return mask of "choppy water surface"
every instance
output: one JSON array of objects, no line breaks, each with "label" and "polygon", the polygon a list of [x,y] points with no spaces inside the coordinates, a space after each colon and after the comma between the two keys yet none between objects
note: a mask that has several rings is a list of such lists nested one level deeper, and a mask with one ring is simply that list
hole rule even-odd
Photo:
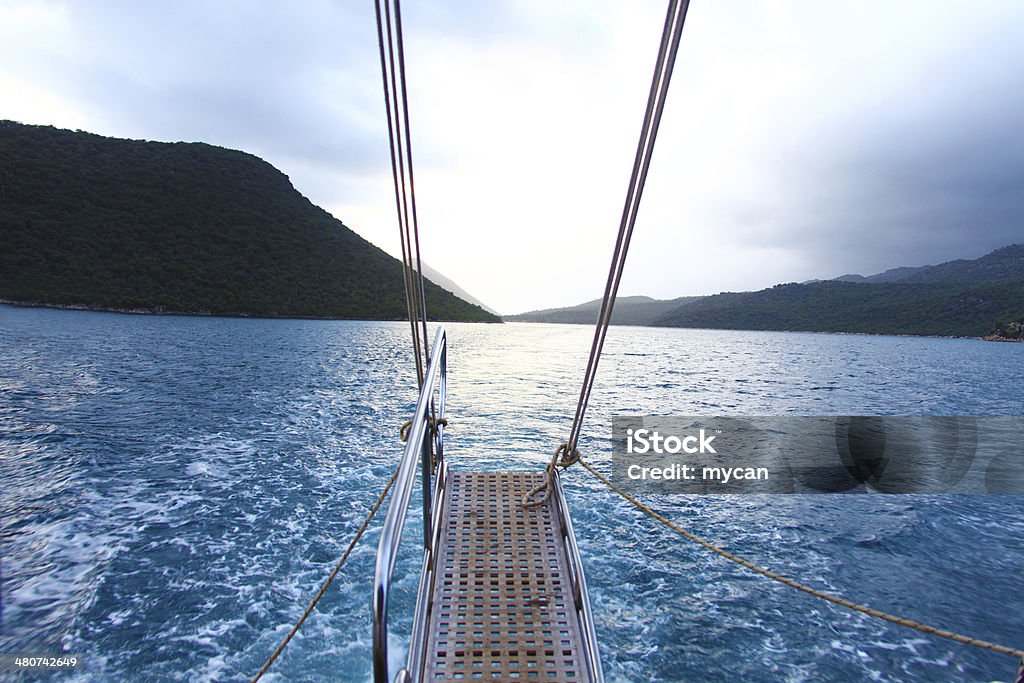
[{"label": "choppy water surface", "polygon": [[[89,680],[245,680],[260,667],[340,554],[387,479],[400,451],[395,433],[416,400],[406,324],[133,316],[0,307],[0,652],[74,652],[87,657],[85,669],[53,678]],[[653,526],[582,471],[571,471],[565,480],[592,593],[606,675],[615,681],[802,681],[1011,680],[1013,660],[880,623],[769,583]],[[976,341],[835,335],[612,328],[582,445],[591,460],[605,467],[612,414],[1022,414],[1024,346]],[[1024,500],[1019,496],[817,496],[651,497],[650,502],[698,533],[787,575],[887,610],[1018,647],[1024,643]],[[454,467],[539,468],[568,431],[592,331],[586,326],[450,325],[448,454]],[[316,613],[273,670],[271,680],[366,681],[370,676],[369,588],[377,535],[374,530],[357,550]],[[397,631],[406,623],[419,572],[414,528],[407,532],[410,551],[396,572],[401,593],[393,620]]]}]

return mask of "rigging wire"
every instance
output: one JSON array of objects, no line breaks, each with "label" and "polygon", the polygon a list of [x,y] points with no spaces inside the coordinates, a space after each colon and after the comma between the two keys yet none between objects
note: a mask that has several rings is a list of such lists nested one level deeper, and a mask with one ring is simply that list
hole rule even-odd
[{"label": "rigging wire", "polygon": [[427,330],[427,316],[424,278],[422,265],[418,223],[418,216],[414,184],[413,161],[405,70],[404,45],[400,6],[400,0],[395,0],[395,18],[399,64],[401,99],[404,119],[405,143],[409,176],[410,198],[412,221],[412,230],[416,261],[415,269],[417,274],[421,312],[422,336],[424,348],[424,368],[429,364],[429,348],[427,344],[428,335]]},{"label": "rigging wire", "polygon": [[689,0],[670,0],[664,26],[655,69],[636,153],[608,276],[581,391],[567,444],[566,453],[571,459],[577,451],[577,447],[616,297],[639,208],[665,103],[688,7]]},{"label": "rigging wire", "polygon": [[418,386],[422,387],[424,369],[429,362],[426,301],[420,247],[409,120],[400,1],[394,0],[394,11],[389,0],[384,0],[383,12],[380,0],[375,0],[375,7],[379,48],[396,206],[403,263],[403,280],[417,373]]},{"label": "rigging wire", "polygon": [[578,443],[610,321],[654,149],[690,0],[669,0],[652,81],[617,236],[585,373],[568,439],[556,449],[545,471],[545,481],[522,496],[522,504],[528,508],[544,504],[551,495],[553,470],[557,466],[565,468],[579,461]]}]

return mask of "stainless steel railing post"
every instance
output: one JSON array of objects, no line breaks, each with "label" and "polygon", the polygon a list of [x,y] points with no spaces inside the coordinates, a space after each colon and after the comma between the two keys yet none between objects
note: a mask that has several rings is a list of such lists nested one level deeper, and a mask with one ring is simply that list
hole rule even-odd
[{"label": "stainless steel railing post", "polygon": [[[429,363],[420,392],[405,446],[399,465],[379,542],[375,569],[372,601],[373,621],[373,655],[375,683],[390,683],[388,672],[388,641],[387,612],[393,571],[395,566],[416,474],[416,458],[420,457],[422,464],[425,552],[432,552],[433,520],[431,505],[433,469],[431,465],[431,442],[435,439],[429,418],[432,414],[437,421],[443,420],[446,400],[446,331],[440,326],[435,335]],[[437,452],[443,455],[443,427],[437,426]],[[439,401],[434,401],[434,383],[439,383]]]}]

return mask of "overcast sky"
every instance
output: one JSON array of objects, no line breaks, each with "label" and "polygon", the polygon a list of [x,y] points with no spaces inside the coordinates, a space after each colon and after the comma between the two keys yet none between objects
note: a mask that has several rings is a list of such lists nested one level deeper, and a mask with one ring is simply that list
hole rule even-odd
[{"label": "overcast sky", "polygon": [[[694,0],[689,12],[667,107],[620,294],[645,294],[659,298],[761,288],[774,284],[979,256],[1001,245],[1024,241],[1024,2],[874,1]],[[600,296],[620,215],[664,15],[663,2],[592,0],[405,1],[403,8],[417,195],[425,261],[503,314],[577,303]],[[267,2],[202,0],[167,3],[0,0],[0,117],[137,139],[202,141],[256,153],[289,175],[297,189],[367,239],[395,255],[398,246],[372,1]]]}]

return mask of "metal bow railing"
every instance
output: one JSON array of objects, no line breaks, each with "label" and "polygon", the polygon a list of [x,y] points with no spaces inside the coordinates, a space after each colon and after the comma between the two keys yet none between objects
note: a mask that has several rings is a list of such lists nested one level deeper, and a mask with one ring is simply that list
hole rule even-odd
[{"label": "metal bow railing", "polygon": [[[445,329],[441,326],[436,332],[427,369],[425,374],[378,545],[373,592],[373,643],[374,679],[376,683],[390,683],[388,672],[388,637],[387,616],[392,574],[395,566],[415,480],[417,460],[421,462],[422,478],[424,541],[424,573],[433,566],[433,554],[437,544],[436,532],[440,524],[434,513],[441,511],[437,498],[446,477],[446,466],[443,455],[443,439],[446,392],[447,351]],[[414,618],[414,631],[411,635],[411,662],[423,656],[415,650],[422,647],[423,634],[414,632],[422,628],[422,620]],[[397,680],[408,680],[408,672],[402,669]],[[428,582],[421,581],[421,591]],[[416,605],[425,604],[421,598]]]}]

